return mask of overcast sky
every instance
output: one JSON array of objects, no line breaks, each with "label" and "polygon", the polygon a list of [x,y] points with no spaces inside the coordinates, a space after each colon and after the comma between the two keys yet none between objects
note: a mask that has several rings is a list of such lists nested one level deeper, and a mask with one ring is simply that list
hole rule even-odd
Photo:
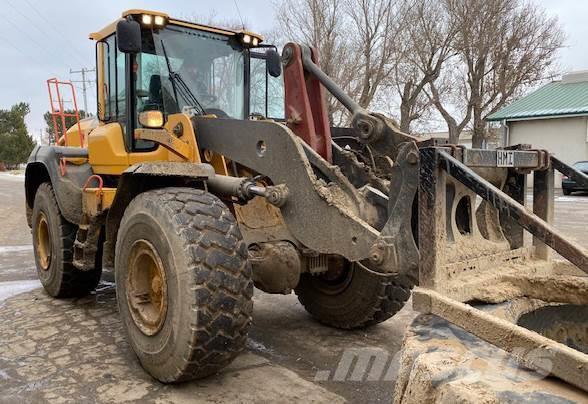
[{"label": "overcast sky", "polygon": [[[206,16],[213,12],[220,17],[235,20],[239,17],[233,0],[197,1],[168,0],[164,1],[150,0],[142,1],[114,0],[86,1],[61,0],[52,2],[39,0],[2,0],[0,32],[0,49],[2,53],[0,68],[1,85],[0,90],[0,108],[8,108],[16,102],[25,101],[31,104],[31,113],[27,119],[29,132],[37,136],[44,125],[42,114],[49,109],[46,85],[47,78],[56,76],[62,79],[80,80],[81,76],[69,74],[70,69],[78,70],[83,67],[93,68],[95,63],[93,42],[88,39],[88,34],[100,29],[120,16],[123,10],[134,8],[160,10],[178,18],[185,18],[196,15]],[[560,52],[560,63],[563,71],[588,69],[588,25],[585,20],[588,13],[588,2],[573,0],[534,0],[546,9],[547,13],[558,17],[568,37],[565,49]],[[274,14],[271,0],[237,0],[243,18],[254,31],[261,32],[273,28]],[[95,112],[95,86],[88,91],[89,110]],[[81,86],[78,82],[78,107],[83,108]]]}]

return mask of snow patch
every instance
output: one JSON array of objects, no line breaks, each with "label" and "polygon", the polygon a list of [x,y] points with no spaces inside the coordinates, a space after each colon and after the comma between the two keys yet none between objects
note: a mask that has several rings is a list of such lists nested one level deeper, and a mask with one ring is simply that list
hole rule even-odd
[{"label": "snow patch", "polygon": [[556,201],[563,202],[578,202],[576,203],[588,202],[588,198],[584,198],[569,196],[563,196],[559,197],[556,197]]},{"label": "snow patch", "polygon": [[0,302],[1,302],[9,298],[41,287],[41,283],[37,280],[29,280],[27,281],[18,281],[0,282]]},{"label": "snow patch", "polygon": [[26,252],[34,250],[32,245],[19,245],[17,246],[0,246],[0,254],[14,253],[17,252]]},{"label": "snow patch", "polygon": [[25,177],[24,174],[14,174],[4,173],[0,173],[0,178],[18,182],[20,182],[24,181]]}]

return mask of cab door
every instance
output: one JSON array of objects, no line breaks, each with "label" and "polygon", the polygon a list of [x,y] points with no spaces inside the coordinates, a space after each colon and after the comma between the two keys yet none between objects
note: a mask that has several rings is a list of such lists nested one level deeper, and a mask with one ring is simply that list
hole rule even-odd
[{"label": "cab door", "polygon": [[116,36],[114,34],[96,43],[97,75],[97,113],[99,121],[99,126],[93,130],[88,138],[89,161],[95,173],[100,174],[119,175],[129,166],[128,155],[128,149],[125,141],[128,131],[128,122],[126,106],[127,91],[125,77],[126,55],[117,51]]},{"label": "cab door", "polygon": [[97,43],[97,89],[99,126],[93,130],[88,139],[89,160],[95,174],[119,175],[131,165],[145,161],[163,161],[174,160],[165,149],[152,142],[142,142],[138,145],[134,138],[135,120],[135,103],[132,97],[134,92],[130,86],[135,86],[137,71],[136,55],[125,54],[118,50],[115,33]]}]

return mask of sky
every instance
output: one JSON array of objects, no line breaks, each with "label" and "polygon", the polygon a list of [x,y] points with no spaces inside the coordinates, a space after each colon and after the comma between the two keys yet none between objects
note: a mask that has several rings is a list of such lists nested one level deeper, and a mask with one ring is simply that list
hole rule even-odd
[{"label": "sky", "polygon": [[[205,17],[213,14],[222,19],[235,20],[241,17],[253,31],[260,32],[272,30],[275,19],[272,0],[230,0],[200,1],[172,0],[163,1],[151,0],[138,1],[118,0],[82,1],[62,0],[49,2],[45,0],[2,0],[0,11],[3,23],[0,27],[0,50],[2,54],[0,66],[0,108],[5,109],[18,102],[25,101],[31,105],[31,112],[27,118],[28,132],[37,137],[44,126],[43,113],[49,109],[49,103],[46,82],[47,78],[56,77],[65,80],[81,80],[80,74],[70,74],[70,70],[78,70],[82,68],[95,68],[95,44],[87,38],[90,33],[99,30],[118,18],[124,10],[138,8],[162,11],[177,18]],[[573,0],[533,0],[545,9],[548,15],[557,16],[567,36],[566,46],[560,51],[559,62],[562,72],[588,69],[588,25],[585,20],[588,13],[588,2]],[[95,112],[96,106],[95,86],[91,85],[88,91],[89,111]],[[77,87],[78,108],[83,109],[81,83],[75,83]]]},{"label": "sky", "polygon": [[[53,77],[63,80],[81,80],[80,74],[70,74],[70,70],[95,67],[95,44],[87,38],[90,33],[97,31],[119,18],[124,10],[140,8],[165,12],[176,18],[185,19],[201,16],[205,18],[213,14],[222,20],[238,20],[240,13],[243,20],[257,32],[270,30],[273,24],[273,11],[272,2],[268,0],[237,0],[238,10],[234,0],[197,1],[173,0],[162,1],[152,0],[137,1],[119,0],[80,1],[66,0],[49,1],[43,0],[2,0],[0,32],[0,78],[0,109],[7,109],[14,104],[22,101],[30,103],[31,112],[26,118],[29,133],[38,138],[41,130],[45,128],[43,114],[50,109],[46,80]],[[95,114],[96,108],[96,89],[93,84],[88,90],[88,109]],[[83,110],[82,83],[75,83],[76,87],[78,108]],[[213,4],[210,7],[202,4]]]}]

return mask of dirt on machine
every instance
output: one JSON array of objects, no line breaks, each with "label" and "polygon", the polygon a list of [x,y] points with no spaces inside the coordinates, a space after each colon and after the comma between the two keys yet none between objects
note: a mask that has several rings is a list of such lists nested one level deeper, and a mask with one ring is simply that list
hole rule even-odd
[{"label": "dirt on machine", "polygon": [[[170,383],[205,377],[227,366],[244,348],[251,321],[254,285],[266,293],[287,294],[295,292],[304,308],[321,323],[343,329],[368,327],[387,320],[402,308],[413,292],[416,309],[439,316],[508,351],[516,340],[529,346],[549,344],[558,354],[560,366],[550,372],[565,381],[588,392],[588,355],[584,352],[472,307],[469,302],[498,303],[528,295],[549,305],[588,305],[588,253],[553,229],[553,176],[556,169],[582,183],[588,178],[545,151],[523,145],[495,150],[467,149],[440,139],[425,139],[402,133],[390,118],[364,110],[319,69],[316,49],[289,42],[281,55],[258,34],[185,22],[155,11],[129,10],[118,20],[90,36],[96,42],[97,117],[81,120],[66,131],[63,83],[53,79],[48,82],[57,135],[54,145],[35,147],[27,164],[25,184],[28,222],[31,227],[38,275],[47,293],[56,298],[80,296],[95,290],[103,271],[114,272],[119,312],[130,344],[144,369],[159,381]],[[353,120],[349,128],[331,128],[326,105],[327,91],[347,108]],[[552,248],[576,266],[578,272],[554,272],[550,257]],[[534,210],[524,208],[527,175],[534,175]],[[524,231],[533,234],[533,245],[524,244]]]}]

